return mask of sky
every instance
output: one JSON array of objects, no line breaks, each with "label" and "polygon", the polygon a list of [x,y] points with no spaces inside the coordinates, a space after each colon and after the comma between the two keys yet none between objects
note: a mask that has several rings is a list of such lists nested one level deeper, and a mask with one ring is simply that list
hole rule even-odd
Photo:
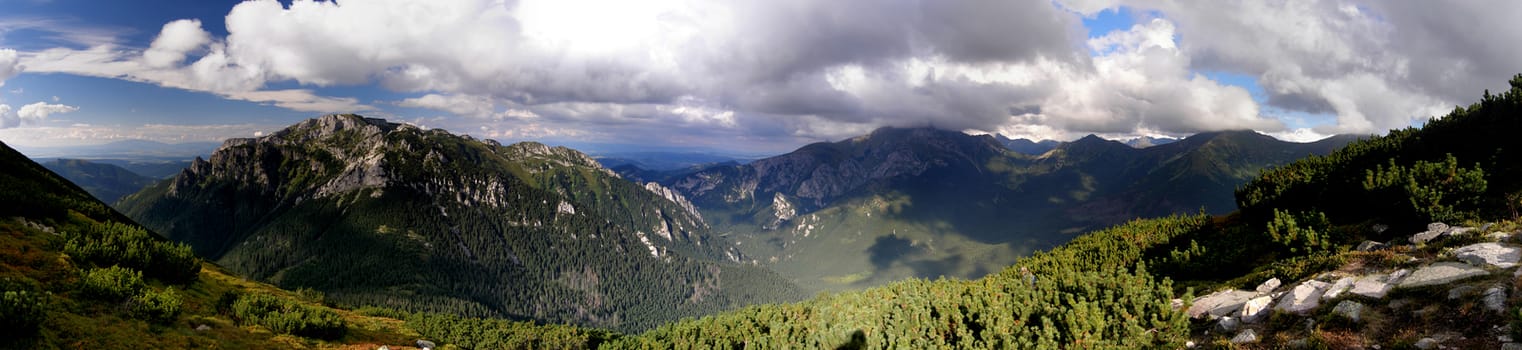
[{"label": "sky", "polygon": [[1484,90],[1499,91],[1522,66],[1522,1],[1437,1],[905,0],[536,0],[152,1],[0,0],[0,142],[29,147],[88,145],[136,138],[178,144],[262,135],[325,113],[355,113],[506,142],[529,140],[584,147],[707,150],[756,154],[785,152],[810,142],[841,140],[885,126],[939,128],[1038,139],[1072,140],[1090,133],[1112,138],[1188,135],[1208,130],[1252,129],[1287,140],[1308,141],[1335,134],[1374,134],[1415,125],[1477,100]]}]

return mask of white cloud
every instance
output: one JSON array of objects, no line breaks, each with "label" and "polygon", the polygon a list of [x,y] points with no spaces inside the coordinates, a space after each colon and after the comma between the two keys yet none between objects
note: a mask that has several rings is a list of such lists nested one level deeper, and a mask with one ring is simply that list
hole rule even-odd
[{"label": "white cloud", "polygon": [[27,126],[36,125],[47,119],[50,115],[66,113],[77,111],[78,107],[60,104],[51,104],[44,102],[38,102],[25,105],[13,112],[11,106],[4,104],[0,104],[0,129],[15,128],[21,126]]},{"label": "white cloud", "polygon": [[159,68],[175,66],[185,60],[187,53],[197,50],[211,43],[211,34],[202,29],[200,20],[182,19],[165,24],[157,38],[155,38],[143,55],[144,62],[150,66]]},{"label": "white cloud", "polygon": [[1177,25],[1182,51],[1193,59],[1191,69],[1240,73],[1255,77],[1266,92],[1268,106],[1292,111],[1335,114],[1336,124],[1319,126],[1317,133],[1372,133],[1405,126],[1475,100],[1481,89],[1502,89],[1508,77],[1522,71],[1522,46],[1509,44],[1522,41],[1522,24],[1513,17],[1522,10],[1520,2],[1397,2],[1357,0],[1223,1],[1187,3],[1159,0],[1120,0],[1112,1],[1068,1],[1068,7],[1090,14],[1109,7],[1126,6],[1145,12],[1154,12]]},{"label": "white cloud", "polygon": [[[1250,129],[1286,135],[1376,132],[1401,126],[1471,100],[1482,87],[1500,87],[1509,75],[1522,70],[1522,46],[1494,44],[1522,41],[1522,23],[1510,18],[1522,4],[1396,3],[1345,0],[1217,1],[1199,4],[1157,0],[1013,0],[994,3],[972,0],[742,0],[719,2],[692,0],[463,0],[455,1],[353,0],[339,2],[255,0],[237,3],[226,16],[228,37],[214,38],[194,19],[166,23],[148,48],[123,47],[108,39],[84,48],[60,48],[20,54],[29,72],[59,72],[139,81],[311,112],[382,111],[352,98],[322,96],[308,89],[265,90],[273,83],[294,82],[305,86],[378,85],[413,97],[378,104],[436,110],[465,118],[432,123],[464,130],[509,130],[506,124],[536,125],[542,135],[571,135],[557,130],[582,130],[583,136],[688,134],[735,139],[741,136],[793,141],[843,138],[880,126],[933,126],[1056,138],[1092,133],[1111,135],[1178,135],[1220,129]],[[1133,7],[1137,25],[1086,41],[1079,17],[1117,6]],[[1236,73],[1256,78],[1267,100],[1261,104],[1244,88],[1216,81],[1200,72]],[[1315,119],[1330,124],[1290,126],[1263,109],[1336,117]]]},{"label": "white cloud", "polygon": [[222,142],[229,138],[239,138],[280,129],[285,126],[241,124],[182,125],[178,124],[142,124],[108,125],[87,124],[63,127],[51,126],[0,129],[0,137],[6,144],[30,147],[48,147],[99,144],[123,140],[147,140],[168,143],[203,142]]},{"label": "white cloud", "polygon": [[[0,48],[0,86],[4,86],[6,80],[20,73],[23,69],[19,61],[19,57],[17,51],[10,49]],[[21,91],[19,88],[13,91]]]},{"label": "white cloud", "polygon": [[495,113],[495,104],[492,99],[487,97],[458,94],[452,95],[427,94],[421,97],[404,99],[396,104],[403,107],[425,108],[449,112],[457,115],[481,118],[491,118]]}]

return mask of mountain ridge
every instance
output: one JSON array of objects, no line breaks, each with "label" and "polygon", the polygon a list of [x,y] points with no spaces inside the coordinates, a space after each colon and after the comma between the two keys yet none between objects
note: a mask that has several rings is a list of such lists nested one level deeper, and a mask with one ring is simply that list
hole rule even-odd
[{"label": "mountain ridge", "polygon": [[[197,160],[173,179],[128,197],[121,204],[127,214],[177,240],[189,242],[197,252],[240,273],[290,289],[313,288],[346,305],[376,305],[418,310],[572,323],[636,330],[679,317],[699,315],[754,301],[794,299],[790,285],[758,269],[737,264],[744,255],[709,232],[706,224],[680,196],[661,187],[627,182],[589,156],[570,149],[529,142],[510,145],[354,115],[331,115],[307,120],[261,138],[229,140],[208,159]],[[379,258],[396,266],[376,265]]]}]

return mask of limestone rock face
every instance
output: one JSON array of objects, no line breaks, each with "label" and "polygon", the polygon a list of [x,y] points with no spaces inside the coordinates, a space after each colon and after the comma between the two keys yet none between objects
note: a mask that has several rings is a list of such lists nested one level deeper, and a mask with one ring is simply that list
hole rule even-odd
[{"label": "limestone rock face", "polygon": [[1454,262],[1439,262],[1421,268],[1413,272],[1397,284],[1399,288],[1412,288],[1445,284],[1464,279],[1486,275],[1487,273],[1484,269],[1466,264]]},{"label": "limestone rock face", "polygon": [[1516,266],[1520,258],[1522,260],[1522,249],[1504,246],[1500,244],[1488,242],[1474,244],[1458,248],[1454,252],[1455,257],[1462,261],[1481,267],[1488,265],[1500,268],[1510,268]]}]

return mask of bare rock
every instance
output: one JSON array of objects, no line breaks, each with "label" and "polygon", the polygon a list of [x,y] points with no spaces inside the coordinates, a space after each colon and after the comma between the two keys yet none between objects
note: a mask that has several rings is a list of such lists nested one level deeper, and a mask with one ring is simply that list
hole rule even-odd
[{"label": "bare rock", "polygon": [[1442,223],[1433,223],[1428,225],[1428,230],[1423,232],[1418,233],[1412,236],[1409,241],[1414,244],[1423,244],[1439,237],[1445,234],[1449,231],[1449,226]]},{"label": "bare rock", "polygon": [[1466,264],[1451,262],[1439,262],[1421,268],[1413,272],[1398,283],[1398,288],[1412,288],[1445,284],[1460,280],[1486,275],[1487,273],[1484,269]]},{"label": "bare rock", "polygon": [[1258,293],[1263,294],[1271,293],[1281,285],[1281,281],[1277,278],[1271,278],[1261,284],[1255,289]]},{"label": "bare rock", "polygon": [[1330,300],[1338,297],[1352,288],[1357,279],[1353,277],[1343,277],[1332,283],[1323,294],[1321,298],[1323,300]]},{"label": "bare rock", "polygon": [[1419,349],[1426,350],[1437,349],[1440,345],[1439,341],[1435,339],[1428,337],[1430,338],[1423,338],[1414,344]]},{"label": "bare rock", "polygon": [[1235,290],[1229,290],[1215,293],[1197,298],[1193,302],[1187,312],[1190,317],[1197,318],[1208,316],[1218,317],[1236,314],[1246,302],[1256,296],[1256,293],[1247,291]]},{"label": "bare rock", "polygon": [[1276,307],[1278,309],[1302,315],[1317,307],[1325,290],[1331,285],[1329,283],[1313,280],[1309,280],[1298,285],[1278,300]]},{"label": "bare rock", "polygon": [[1361,277],[1356,280],[1351,288],[1348,292],[1354,294],[1377,299],[1385,297],[1392,288],[1391,284],[1386,282],[1387,276],[1382,274],[1375,274]]},{"label": "bare rock", "polygon": [[1269,310],[1273,300],[1273,296],[1259,296],[1248,301],[1243,305],[1239,317],[1243,323],[1256,323],[1262,320],[1270,313]]},{"label": "bare rock", "polygon": [[1356,323],[1361,322],[1361,315],[1365,307],[1364,305],[1358,302],[1350,300],[1344,300],[1333,307],[1332,313],[1346,318]]},{"label": "bare rock", "polygon": [[1457,259],[1478,266],[1484,266],[1488,265],[1503,268],[1509,268],[1517,266],[1519,260],[1522,260],[1522,249],[1504,246],[1497,243],[1486,242],[1468,245],[1454,250],[1454,254]]},{"label": "bare rock", "polygon": [[1241,324],[1240,320],[1234,317],[1229,316],[1225,316],[1218,319],[1217,327],[1220,331],[1225,332],[1231,332],[1236,330]]},{"label": "bare rock", "polygon": [[1507,293],[1506,288],[1500,286],[1493,286],[1484,291],[1483,303],[1487,309],[1499,313],[1505,312],[1506,306]]},{"label": "bare rock", "polygon": [[1356,250],[1366,252],[1380,250],[1387,248],[1386,244],[1369,240],[1365,240],[1356,246]]},{"label": "bare rock", "polygon": [[1258,341],[1258,337],[1254,331],[1250,329],[1245,329],[1230,340],[1234,344],[1241,344],[1254,343]]}]

